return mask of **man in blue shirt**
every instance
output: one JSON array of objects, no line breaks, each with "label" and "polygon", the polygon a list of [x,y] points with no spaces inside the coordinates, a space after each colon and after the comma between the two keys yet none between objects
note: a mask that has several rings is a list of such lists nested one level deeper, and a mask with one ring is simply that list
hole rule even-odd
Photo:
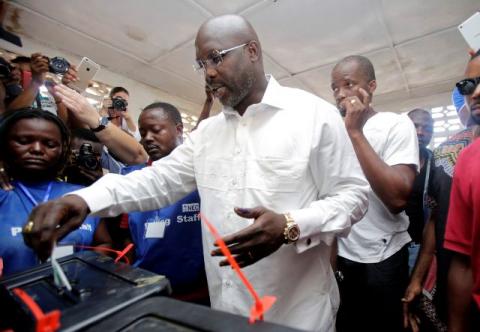
[{"label": "man in blue shirt", "polygon": [[[208,294],[204,267],[202,247],[200,217],[200,198],[196,190],[174,204],[158,210],[143,212],[133,212],[128,215],[128,224],[132,240],[135,245],[136,259],[134,265],[164,275],[170,280],[173,290],[173,296],[186,300],[203,303],[208,303]],[[139,127],[142,144],[150,158],[147,164],[126,167],[121,173],[126,174],[150,165],[155,161],[168,156],[176,147],[182,143],[183,127],[182,119],[178,110],[171,104],[158,102],[147,106],[142,112],[139,118]]]}]

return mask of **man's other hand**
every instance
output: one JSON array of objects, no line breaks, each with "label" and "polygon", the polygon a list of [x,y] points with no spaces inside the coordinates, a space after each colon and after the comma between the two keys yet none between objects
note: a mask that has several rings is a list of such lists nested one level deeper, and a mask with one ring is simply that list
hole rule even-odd
[{"label": "man's other hand", "polygon": [[[251,209],[241,208],[235,208],[234,211],[241,217],[250,219],[254,219],[253,224],[238,232],[228,235],[222,238],[235,258],[240,267],[244,267],[252,264],[271,254],[279,249],[284,242],[284,230],[287,222],[285,216],[274,212],[263,207],[256,207]],[[223,256],[221,249],[216,249],[211,252],[211,256]],[[219,262],[220,267],[230,265],[226,259]]]},{"label": "man's other hand", "polygon": [[415,281],[411,281],[406,290],[403,298],[401,299],[403,303],[403,324],[405,329],[408,329],[414,332],[419,332],[419,321],[415,314],[410,310],[413,305],[418,299],[422,292],[422,288],[421,284]]}]

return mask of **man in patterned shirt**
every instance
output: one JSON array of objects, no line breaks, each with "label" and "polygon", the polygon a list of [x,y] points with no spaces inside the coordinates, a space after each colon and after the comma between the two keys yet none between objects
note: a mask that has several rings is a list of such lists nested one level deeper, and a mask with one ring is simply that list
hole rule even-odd
[{"label": "man in patterned shirt", "polygon": [[[427,223],[418,259],[412,274],[410,283],[404,297],[404,323],[407,324],[408,318],[408,304],[421,294],[423,283],[435,254],[437,261],[436,292],[433,300],[439,320],[446,323],[447,313],[447,275],[452,253],[443,247],[446,223],[448,212],[453,172],[458,156],[463,149],[470,144],[477,135],[478,127],[470,116],[467,124],[467,128],[452,136],[433,151],[433,161],[430,176],[429,188],[428,192],[431,210],[431,218]],[[476,52],[470,60],[467,66],[467,72],[480,67],[480,52]]]}]

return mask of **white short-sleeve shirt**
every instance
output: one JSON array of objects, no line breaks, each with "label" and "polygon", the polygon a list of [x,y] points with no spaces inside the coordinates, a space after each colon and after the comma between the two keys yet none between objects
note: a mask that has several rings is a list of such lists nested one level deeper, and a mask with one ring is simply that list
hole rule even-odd
[{"label": "white short-sleeve shirt", "polygon": [[[398,214],[392,214],[371,189],[369,195],[369,208],[363,219],[352,227],[350,234],[345,238],[339,238],[338,245],[338,252],[339,256],[361,263],[376,263],[384,260],[396,253],[406,244],[412,240],[407,231],[409,224],[408,218],[404,211]],[[416,133],[413,123],[407,116],[389,112],[379,112],[370,118],[366,123],[363,130],[365,136],[372,147],[384,162],[390,166],[402,164],[415,166],[419,170],[419,151]]]}]

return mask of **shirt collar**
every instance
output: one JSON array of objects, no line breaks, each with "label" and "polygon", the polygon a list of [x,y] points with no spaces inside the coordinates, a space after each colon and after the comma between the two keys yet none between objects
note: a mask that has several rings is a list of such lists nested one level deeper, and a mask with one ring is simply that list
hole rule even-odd
[{"label": "shirt collar", "polygon": [[282,109],[286,108],[288,104],[288,100],[285,100],[285,95],[283,90],[282,92],[282,87],[275,79],[272,75],[266,75],[268,82],[267,88],[261,102],[261,104],[267,105],[278,109]]},{"label": "shirt collar", "polygon": [[[272,75],[266,75],[267,80],[268,84],[263,97],[260,103],[261,104],[272,107],[278,109],[282,109],[286,107],[287,103],[281,91],[282,87],[275,79]],[[232,107],[228,106],[224,106],[222,110],[225,114],[230,115],[239,115]]]}]

